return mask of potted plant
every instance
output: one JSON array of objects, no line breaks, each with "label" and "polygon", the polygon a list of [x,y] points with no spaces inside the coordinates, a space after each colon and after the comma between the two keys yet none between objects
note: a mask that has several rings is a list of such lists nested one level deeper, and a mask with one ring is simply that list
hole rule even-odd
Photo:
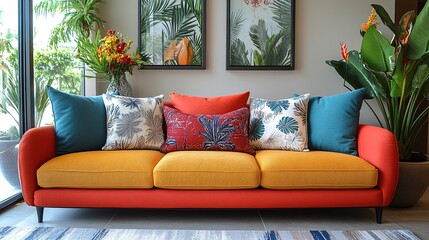
[{"label": "potted plant", "polygon": [[[362,38],[361,50],[347,52],[346,44],[341,44],[342,60],[327,60],[327,64],[333,67],[346,82],[356,89],[366,88],[366,99],[375,99],[379,107],[384,123],[380,120],[375,111],[373,111],[382,126],[394,133],[397,139],[400,156],[400,175],[398,185],[392,205],[394,206],[407,207],[414,205],[426,190],[429,183],[429,163],[425,157],[416,159],[417,154],[413,154],[412,149],[417,134],[427,122],[429,107],[427,101],[429,89],[429,5],[427,2],[418,16],[414,11],[405,13],[398,24],[394,23],[384,8],[380,5],[372,4],[373,9],[367,22],[363,24],[361,32]],[[392,32],[394,36],[391,40],[378,30],[377,16]],[[405,173],[411,168],[412,173]],[[420,161],[416,167],[415,161]],[[417,189],[420,184],[421,190]]]},{"label": "potted plant", "polygon": [[50,45],[55,46],[62,42],[70,42],[74,36],[83,36],[88,37],[97,29],[103,26],[104,21],[99,17],[97,5],[100,3],[104,3],[104,0],[43,0],[34,7],[36,14],[46,14],[48,13],[55,14],[59,12],[64,13],[64,17],[60,23],[53,29],[50,39]]},{"label": "potted plant", "polygon": [[125,96],[131,96],[132,92],[130,84],[126,81],[125,74],[127,71],[131,75],[134,67],[135,66],[142,66],[145,62],[138,53],[130,54],[128,52],[133,41],[127,41],[122,35],[114,30],[108,30],[107,35],[102,38],[99,30],[93,37],[78,36],[77,41],[77,45],[78,51],[77,58],[87,65],[88,67],[100,77],[110,82],[106,92]]}]

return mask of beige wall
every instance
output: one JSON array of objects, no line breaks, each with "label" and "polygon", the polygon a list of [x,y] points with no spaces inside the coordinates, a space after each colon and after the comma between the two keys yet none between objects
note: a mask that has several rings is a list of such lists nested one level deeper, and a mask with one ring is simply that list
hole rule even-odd
[{"label": "beige wall", "polygon": [[[206,0],[207,6],[207,70],[135,70],[134,76],[128,76],[135,97],[151,96],[173,92],[203,96],[209,96],[224,95],[246,91],[251,91],[251,96],[274,99],[288,98],[294,93],[309,93],[313,95],[329,95],[347,91],[342,85],[342,80],[333,69],[326,64],[324,60],[341,58],[339,47],[340,42],[348,43],[349,49],[359,49],[361,40],[359,32],[361,23],[365,21],[371,9],[370,3],[382,4],[393,17],[395,0],[296,0],[295,38],[296,44],[295,71],[225,71],[226,47],[226,0]],[[138,30],[138,0],[107,0],[102,7],[102,14],[108,28],[114,28],[135,41],[134,47],[137,48]],[[376,120],[366,106],[362,109],[361,122],[365,123],[376,124]]]}]

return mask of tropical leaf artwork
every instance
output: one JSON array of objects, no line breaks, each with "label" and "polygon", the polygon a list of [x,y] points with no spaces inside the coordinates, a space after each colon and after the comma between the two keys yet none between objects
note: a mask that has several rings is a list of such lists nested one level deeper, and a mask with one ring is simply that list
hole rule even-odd
[{"label": "tropical leaf artwork", "polygon": [[293,69],[293,12],[294,0],[275,0],[253,1],[245,1],[229,0],[230,7],[229,22],[228,66],[231,69],[243,67],[281,67]]},{"label": "tropical leaf artwork", "polygon": [[148,66],[204,66],[204,20],[205,0],[140,0],[140,32],[141,36],[139,49],[144,60],[149,63]]}]

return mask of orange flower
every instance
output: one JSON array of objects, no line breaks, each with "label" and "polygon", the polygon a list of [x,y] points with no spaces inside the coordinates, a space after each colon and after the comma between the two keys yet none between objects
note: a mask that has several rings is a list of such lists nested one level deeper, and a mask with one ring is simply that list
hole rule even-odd
[{"label": "orange flower", "polygon": [[369,14],[367,22],[362,23],[362,31],[365,32],[367,31],[370,26],[375,24],[377,27],[378,23],[374,23],[374,22],[377,18],[377,14],[375,10],[376,9],[372,9],[370,15]]},{"label": "orange flower", "polygon": [[140,59],[140,55],[136,54],[127,54],[127,52],[130,48],[130,46],[133,41],[128,41],[119,33],[114,30],[108,30],[107,35],[101,39],[101,45],[97,51],[100,61],[104,58],[108,65],[108,68],[106,72],[109,77],[116,79],[123,75],[126,71],[132,74],[132,70],[134,66],[138,65],[142,65],[143,63]]},{"label": "orange flower", "polygon": [[341,52],[342,56],[347,63],[349,59],[349,53],[347,51],[347,45],[345,43],[341,43],[340,45],[341,47]]}]

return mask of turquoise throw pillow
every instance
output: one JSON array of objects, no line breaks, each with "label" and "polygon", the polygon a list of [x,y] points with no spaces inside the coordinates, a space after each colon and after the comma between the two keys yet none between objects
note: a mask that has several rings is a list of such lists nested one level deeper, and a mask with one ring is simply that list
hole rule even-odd
[{"label": "turquoise throw pillow", "polygon": [[309,150],[320,150],[337,152],[357,155],[357,134],[359,122],[360,111],[364,97],[365,91],[364,89],[360,89],[349,92],[331,96],[321,97],[311,97],[309,102],[308,123],[309,145]]},{"label": "turquoise throw pillow", "polygon": [[106,112],[102,96],[93,96],[87,97],[64,93],[49,86],[47,86],[48,95],[50,99],[54,117],[56,140],[56,151],[58,155],[61,155],[74,152],[94,150],[100,150],[106,142]]}]

